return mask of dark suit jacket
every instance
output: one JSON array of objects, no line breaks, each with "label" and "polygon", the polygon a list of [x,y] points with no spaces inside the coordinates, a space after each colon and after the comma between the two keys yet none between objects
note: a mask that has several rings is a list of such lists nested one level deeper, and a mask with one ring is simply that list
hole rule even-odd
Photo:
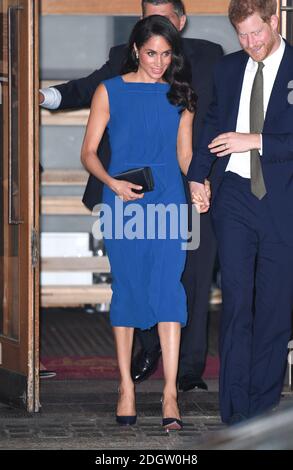
[{"label": "dark suit jacket", "polygon": [[[195,145],[198,132],[204,116],[206,113],[212,97],[212,72],[214,64],[219,60],[223,53],[221,46],[205,40],[183,38],[183,46],[185,55],[192,69],[192,82],[194,89],[198,96],[198,107],[194,124],[194,145]],[[113,77],[119,75],[122,63],[125,53],[125,45],[113,47],[110,51],[109,60],[101,69],[97,70],[87,77],[56,86],[62,96],[62,100],[59,109],[90,107],[92,97],[97,87],[102,81]],[[83,198],[84,203],[90,210],[97,204],[101,202],[102,194],[102,183],[95,178],[94,176],[90,175]],[[110,157],[110,146],[107,132],[106,131],[98,149],[98,154],[105,168],[108,168]]]},{"label": "dark suit jacket", "polygon": [[[274,85],[267,110],[263,131],[263,154],[261,158],[262,168],[267,191],[267,200],[276,226],[284,242],[293,246],[293,105],[289,103],[289,83],[293,78],[293,47],[287,44]],[[216,192],[220,184],[230,157],[217,158],[209,152],[208,145],[214,137],[221,133],[235,131],[236,129],[238,112],[244,74],[248,59],[248,56],[243,50],[224,57],[215,68],[214,77],[214,96],[205,120],[188,173],[188,179],[192,181],[203,182],[215,160],[213,198],[217,197]]]}]

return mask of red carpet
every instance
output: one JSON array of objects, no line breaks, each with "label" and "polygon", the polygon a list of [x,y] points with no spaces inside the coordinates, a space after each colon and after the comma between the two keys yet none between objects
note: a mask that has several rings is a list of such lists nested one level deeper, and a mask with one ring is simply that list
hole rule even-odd
[{"label": "red carpet", "polygon": [[[118,379],[117,359],[113,357],[92,356],[78,357],[65,356],[65,357],[46,358],[45,357],[41,359],[42,364],[49,370],[57,371],[56,379],[62,380],[63,379]],[[205,371],[203,377],[207,379],[216,378],[218,377],[219,369],[219,358],[217,357],[208,356]],[[160,362],[158,369],[152,376],[153,379],[159,379],[163,377],[163,372],[162,365]]]}]

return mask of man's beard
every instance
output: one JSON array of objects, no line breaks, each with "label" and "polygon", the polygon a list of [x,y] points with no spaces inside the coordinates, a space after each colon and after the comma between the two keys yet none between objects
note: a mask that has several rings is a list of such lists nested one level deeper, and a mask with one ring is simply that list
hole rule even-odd
[{"label": "man's beard", "polygon": [[271,53],[276,43],[276,39],[273,35],[270,42],[265,44],[266,43],[261,44],[258,52],[250,48],[245,50],[252,59],[257,62],[261,62],[267,58]]}]

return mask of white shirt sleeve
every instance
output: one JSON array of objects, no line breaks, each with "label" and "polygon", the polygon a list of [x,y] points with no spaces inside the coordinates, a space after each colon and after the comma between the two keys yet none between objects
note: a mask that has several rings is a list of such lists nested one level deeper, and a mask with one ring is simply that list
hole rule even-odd
[{"label": "white shirt sleeve", "polygon": [[55,87],[52,87],[43,89],[38,90],[44,95],[44,100],[41,106],[45,108],[53,110],[58,108],[61,104],[62,96],[58,89],[54,88]]}]

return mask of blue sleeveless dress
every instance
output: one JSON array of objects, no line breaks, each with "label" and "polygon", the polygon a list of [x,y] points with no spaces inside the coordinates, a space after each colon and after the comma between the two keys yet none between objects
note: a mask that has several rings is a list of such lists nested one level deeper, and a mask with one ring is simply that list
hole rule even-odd
[{"label": "blue sleeveless dress", "polygon": [[[185,263],[186,253],[182,246],[182,242],[186,241],[187,223],[187,212],[186,199],[176,151],[178,129],[180,118],[179,109],[168,102],[167,95],[170,85],[159,83],[143,83],[125,82],[120,75],[103,82],[108,94],[110,110],[110,119],[108,125],[111,149],[111,161],[108,171],[111,176],[130,169],[147,166],[151,167],[154,179],[154,191],[145,193],[144,198],[129,202],[123,202],[105,185],[103,192],[103,207],[101,225],[112,274],[112,297],[110,315],[111,325],[148,329],[160,322],[178,322],[185,326],[187,318],[186,297],[181,278]],[[165,210],[166,205],[173,217]]]}]

